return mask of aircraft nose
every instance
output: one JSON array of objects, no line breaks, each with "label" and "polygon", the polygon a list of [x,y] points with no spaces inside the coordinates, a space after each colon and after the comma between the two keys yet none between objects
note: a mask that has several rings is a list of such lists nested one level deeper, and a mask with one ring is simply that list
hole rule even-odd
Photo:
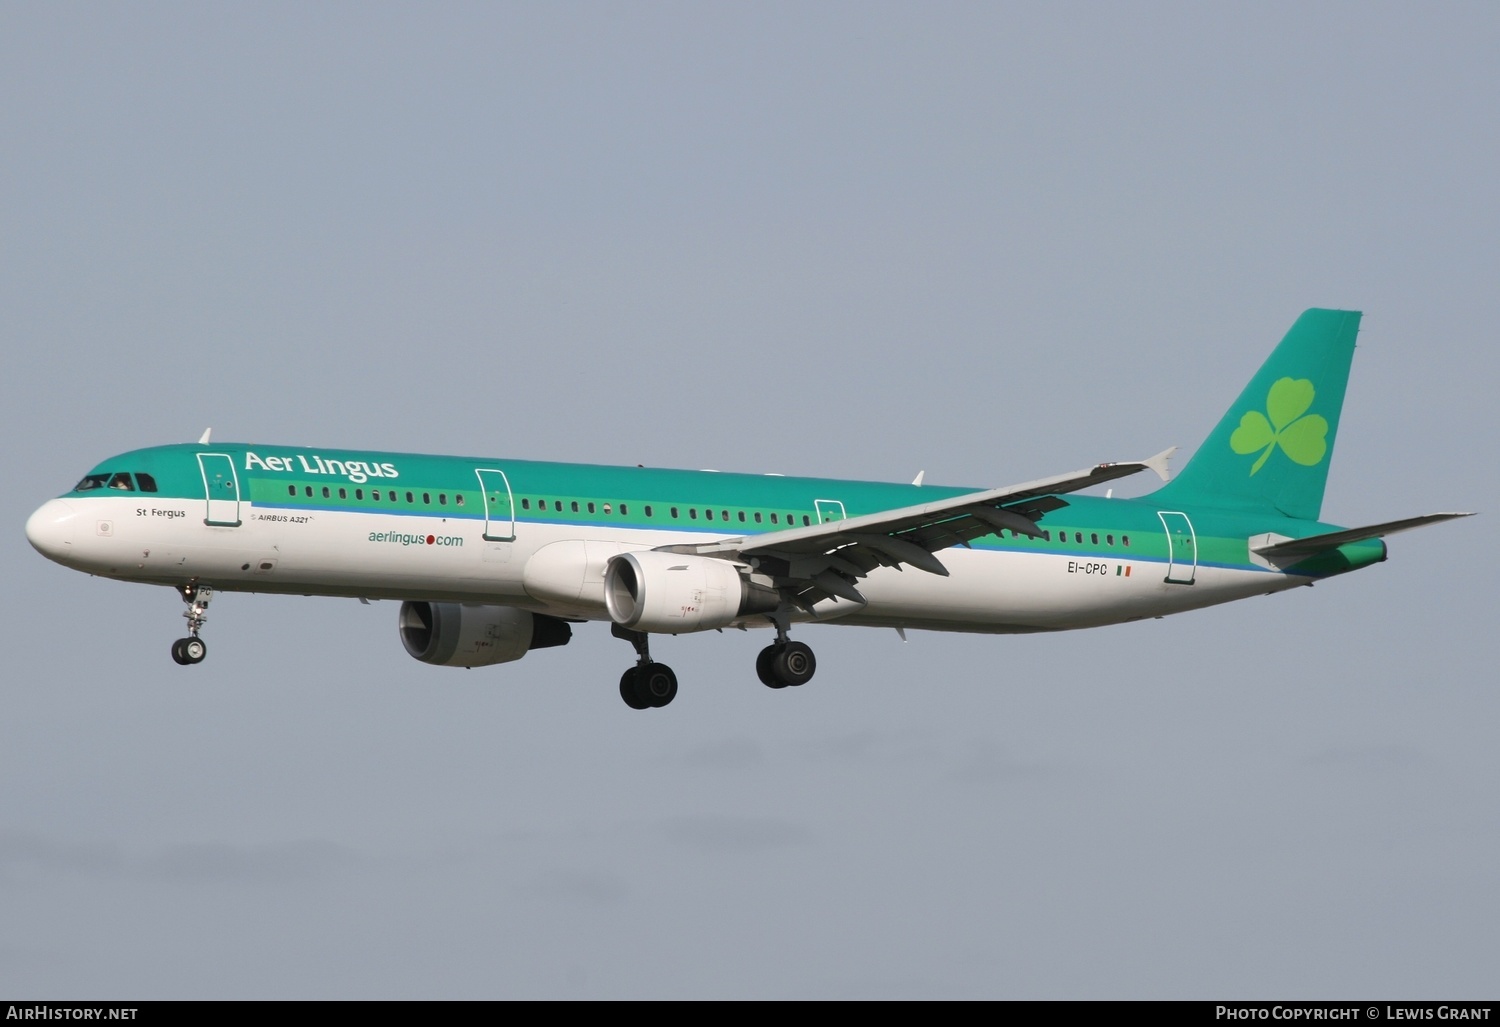
[{"label": "aircraft nose", "polygon": [[26,535],[32,546],[49,559],[64,560],[72,550],[78,512],[65,501],[54,499],[42,505],[29,518],[26,524]]}]

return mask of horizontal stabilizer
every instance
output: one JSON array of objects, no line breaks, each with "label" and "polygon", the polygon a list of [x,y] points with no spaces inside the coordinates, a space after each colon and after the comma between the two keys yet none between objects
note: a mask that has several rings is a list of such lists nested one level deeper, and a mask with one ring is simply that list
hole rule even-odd
[{"label": "horizontal stabilizer", "polygon": [[1430,524],[1472,515],[1472,513],[1447,512],[1430,514],[1367,526],[1347,529],[1298,539],[1292,539],[1251,547],[1252,552],[1268,559],[1283,561],[1291,559],[1298,560],[1337,548],[1345,544],[1378,538]]}]

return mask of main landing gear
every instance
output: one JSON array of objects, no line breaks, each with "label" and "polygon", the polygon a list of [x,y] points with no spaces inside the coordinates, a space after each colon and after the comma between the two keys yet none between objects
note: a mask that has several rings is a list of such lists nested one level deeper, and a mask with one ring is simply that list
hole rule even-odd
[{"label": "main landing gear", "polygon": [[188,636],[172,643],[171,652],[173,660],[180,665],[197,665],[206,657],[206,643],[198,636],[206,618],[206,611],[213,596],[212,588],[198,585],[185,585],[178,589],[188,607],[183,615],[188,621]]},{"label": "main landing gear", "polygon": [[782,616],[773,617],[777,635],[776,641],[761,651],[756,660],[756,672],[762,683],[774,689],[803,685],[813,677],[816,667],[816,659],[810,647],[803,643],[789,640],[787,636],[788,621]]},{"label": "main landing gear", "polygon": [[613,624],[612,632],[615,636],[631,642],[638,656],[637,664],[624,672],[620,681],[620,694],[625,703],[633,709],[640,710],[663,707],[670,703],[677,694],[678,686],[675,674],[667,665],[652,661],[649,654],[648,635]]},{"label": "main landing gear", "polygon": [[756,660],[756,672],[762,683],[774,689],[803,685],[811,679],[816,669],[816,659],[810,647],[803,643],[794,641],[773,643],[761,651]]},{"label": "main landing gear", "polygon": [[[622,674],[620,681],[620,694],[623,701],[633,709],[641,710],[666,706],[675,698],[678,688],[677,676],[668,665],[655,662],[650,658],[647,634],[612,624],[612,634],[631,643],[637,652],[637,663]],[[777,620],[777,641],[762,650],[756,659],[756,672],[763,684],[775,689],[803,685],[813,677],[816,667],[816,660],[811,648],[803,643],[790,640],[786,633],[786,622]]]}]

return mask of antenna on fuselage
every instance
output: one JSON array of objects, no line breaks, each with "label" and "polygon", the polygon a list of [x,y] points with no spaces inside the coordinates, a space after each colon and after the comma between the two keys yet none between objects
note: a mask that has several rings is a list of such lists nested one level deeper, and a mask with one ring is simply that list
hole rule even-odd
[{"label": "antenna on fuselage", "polygon": [[210,443],[210,438],[212,430],[209,426],[204,432],[198,441],[198,445],[206,445]]}]

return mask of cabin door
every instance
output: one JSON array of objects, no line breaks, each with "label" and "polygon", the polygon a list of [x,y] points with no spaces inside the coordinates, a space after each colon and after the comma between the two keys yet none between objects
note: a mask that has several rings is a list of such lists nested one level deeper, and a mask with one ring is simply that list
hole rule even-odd
[{"label": "cabin door", "polygon": [[240,500],[238,483],[233,458],[224,454],[202,453],[197,455],[205,488],[206,508],[204,523],[208,525],[238,527],[242,523],[239,510]]},{"label": "cabin door", "polygon": [[477,469],[476,474],[480,482],[485,506],[485,523],[483,539],[494,542],[510,542],[515,540],[513,498],[508,480],[504,472],[497,469]]},{"label": "cabin door", "polygon": [[1167,583],[1190,585],[1194,583],[1197,561],[1196,539],[1193,528],[1186,514],[1181,512],[1158,512],[1167,536],[1169,562],[1165,579]]},{"label": "cabin door", "polygon": [[838,520],[844,520],[847,516],[842,502],[837,500],[819,499],[814,502],[820,524]]}]

